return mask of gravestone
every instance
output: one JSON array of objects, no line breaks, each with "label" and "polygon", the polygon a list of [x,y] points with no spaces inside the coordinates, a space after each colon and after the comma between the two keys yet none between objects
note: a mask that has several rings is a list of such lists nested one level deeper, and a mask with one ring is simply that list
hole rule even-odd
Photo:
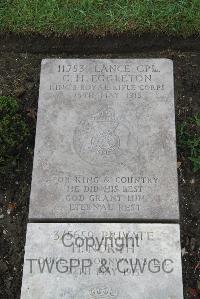
[{"label": "gravestone", "polygon": [[180,252],[179,231],[179,225],[175,224],[137,224],[123,223],[119,224],[115,223],[83,223],[79,224],[75,223],[34,223],[28,225],[21,299],[117,299],[183,299],[182,286],[181,256]]},{"label": "gravestone", "polygon": [[29,215],[30,219],[118,219],[175,220],[179,219],[176,161],[173,68],[172,60],[164,59],[44,59],[42,63],[36,139],[31,196]]},{"label": "gravestone", "polygon": [[[173,65],[169,59],[46,59],[42,61],[36,140],[29,216],[29,222],[27,231],[21,299],[183,299],[180,241],[179,224],[166,224],[150,223],[154,221],[178,221],[179,217],[176,160]],[[145,220],[149,223],[107,223],[111,220],[121,221],[134,219]],[[63,223],[63,219],[80,221],[90,219],[90,223]],[[101,218],[105,223],[94,223]]]}]

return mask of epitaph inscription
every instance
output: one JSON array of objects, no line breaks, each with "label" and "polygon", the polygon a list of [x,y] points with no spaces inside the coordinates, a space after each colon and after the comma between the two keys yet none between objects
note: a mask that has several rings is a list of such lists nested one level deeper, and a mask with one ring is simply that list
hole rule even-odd
[{"label": "epitaph inscription", "polygon": [[173,66],[171,61],[166,59],[47,59],[42,61],[37,128],[29,218],[58,218],[62,219],[79,218],[86,219],[90,218],[139,219],[179,219],[177,183],[175,134],[173,79]]},{"label": "epitaph inscription", "polygon": [[116,224],[95,223],[70,224],[58,223],[28,224],[26,247],[23,276],[21,299],[51,299],[55,298],[60,299],[151,299],[171,298],[176,299],[183,299],[182,286],[181,255],[180,256],[179,225],[173,224]]}]

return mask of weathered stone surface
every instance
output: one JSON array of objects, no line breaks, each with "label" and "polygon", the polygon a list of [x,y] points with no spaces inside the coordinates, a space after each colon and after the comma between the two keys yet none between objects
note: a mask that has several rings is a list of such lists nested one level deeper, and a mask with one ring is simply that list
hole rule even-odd
[{"label": "weathered stone surface", "polygon": [[21,299],[95,299],[183,299],[182,286],[182,279],[181,260],[179,234],[179,225],[175,224],[148,224],[86,223],[76,224],[52,223],[28,224]]},{"label": "weathered stone surface", "polygon": [[38,116],[34,163],[30,208],[29,218],[67,218],[142,219],[179,219],[178,202],[175,136],[173,74],[173,63],[167,59],[107,59],[103,60],[87,59],[48,59],[42,61]]}]

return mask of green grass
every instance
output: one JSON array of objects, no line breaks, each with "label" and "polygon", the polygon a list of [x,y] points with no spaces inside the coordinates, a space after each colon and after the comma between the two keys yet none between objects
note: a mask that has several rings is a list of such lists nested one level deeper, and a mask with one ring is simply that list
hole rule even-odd
[{"label": "green grass", "polygon": [[12,167],[12,164],[14,164],[18,161],[21,150],[24,142],[29,134],[29,129],[22,115],[18,101],[14,98],[10,97],[0,96],[0,173],[4,173],[7,169]]},{"label": "green grass", "polygon": [[68,35],[86,33],[96,35],[103,35],[109,32],[114,33],[123,33],[128,32],[138,34],[147,33],[162,33],[172,35],[187,36],[200,33],[200,0],[0,0],[0,31],[5,32],[30,33],[30,32],[46,34],[55,33],[59,35]]},{"label": "green grass", "polygon": [[178,138],[178,146],[182,152],[186,155],[189,160],[191,161],[193,170],[195,172],[200,171],[200,112],[198,115],[189,118],[178,126],[177,134]]}]

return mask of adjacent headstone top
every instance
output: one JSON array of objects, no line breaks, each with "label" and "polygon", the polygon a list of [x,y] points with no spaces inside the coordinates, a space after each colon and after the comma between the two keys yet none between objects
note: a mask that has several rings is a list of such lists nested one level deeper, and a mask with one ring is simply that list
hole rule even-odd
[{"label": "adjacent headstone top", "polygon": [[164,59],[46,59],[42,62],[35,153],[29,218],[52,218],[68,219],[73,218],[86,219],[90,218],[119,219],[169,219],[174,220],[179,218],[177,184],[174,99],[173,76],[173,66],[172,61]]},{"label": "adjacent headstone top", "polygon": [[175,224],[129,224],[83,223],[79,224],[47,223],[33,223],[28,225],[23,277],[21,299],[118,299],[183,299],[182,275],[179,233],[179,225]]}]

